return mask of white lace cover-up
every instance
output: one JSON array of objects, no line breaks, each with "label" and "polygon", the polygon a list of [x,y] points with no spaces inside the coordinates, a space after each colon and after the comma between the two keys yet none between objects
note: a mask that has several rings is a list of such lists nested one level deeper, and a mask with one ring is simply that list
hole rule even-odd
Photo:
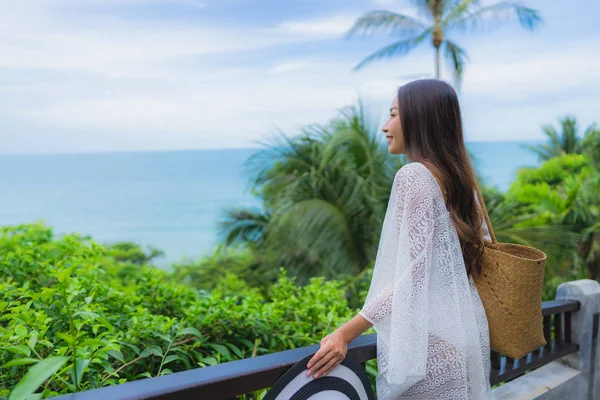
[{"label": "white lace cover-up", "polygon": [[[489,380],[490,368],[490,352],[488,323],[480,297],[472,277],[467,276],[458,235],[446,208],[439,184],[425,165],[418,162],[411,162],[399,169],[395,176],[384,221],[371,283],[364,305],[358,313],[374,325],[377,336],[377,356],[378,374],[375,380],[378,400],[421,399],[483,400],[492,398]],[[483,227],[485,239],[491,240],[484,220]]]}]

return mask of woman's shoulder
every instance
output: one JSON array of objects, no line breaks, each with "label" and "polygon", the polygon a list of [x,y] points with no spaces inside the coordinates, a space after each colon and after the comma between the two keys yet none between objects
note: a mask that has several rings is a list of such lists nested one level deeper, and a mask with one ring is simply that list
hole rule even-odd
[{"label": "woman's shoulder", "polygon": [[405,194],[407,199],[421,199],[418,201],[424,201],[425,198],[430,203],[434,209],[434,215],[437,216],[448,213],[445,203],[445,199],[440,186],[436,178],[425,164],[418,162],[410,162],[401,167],[396,174],[397,180],[397,190]]},{"label": "woman's shoulder", "polygon": [[423,183],[431,183],[436,181],[433,175],[430,171],[424,164],[420,162],[414,161],[415,162],[410,162],[402,166],[397,172],[395,178],[398,182],[403,184],[405,186],[416,181]]}]

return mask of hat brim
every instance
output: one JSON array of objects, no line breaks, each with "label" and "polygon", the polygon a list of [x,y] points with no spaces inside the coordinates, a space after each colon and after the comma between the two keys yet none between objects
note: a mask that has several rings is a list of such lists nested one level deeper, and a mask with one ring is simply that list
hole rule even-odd
[{"label": "hat brim", "polygon": [[343,361],[324,376],[316,378],[306,375],[307,363],[315,354],[311,354],[294,365],[279,378],[262,400],[377,400],[366,373],[360,364],[347,355]]}]

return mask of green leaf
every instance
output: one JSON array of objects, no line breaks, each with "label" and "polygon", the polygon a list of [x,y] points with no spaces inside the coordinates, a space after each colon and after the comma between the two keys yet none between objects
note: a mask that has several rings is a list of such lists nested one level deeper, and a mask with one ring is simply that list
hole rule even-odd
[{"label": "green leaf", "polygon": [[106,343],[102,340],[91,338],[90,338],[82,341],[80,344],[81,347],[92,346],[90,347],[97,346],[101,346],[105,344]]},{"label": "green leaf", "polygon": [[57,333],[57,337],[58,336],[64,340],[70,346],[74,344],[75,340],[75,338],[71,335],[68,333],[64,333],[61,332]]},{"label": "green leaf", "polygon": [[172,340],[172,339],[169,335],[155,331],[152,331],[152,333],[163,340],[167,342],[171,342]]},{"label": "green leaf", "polygon": [[117,350],[109,350],[107,353],[111,356],[117,359],[123,363],[125,363],[124,357],[121,351]]},{"label": "green leaf", "polygon": [[135,353],[135,354],[139,355],[140,353],[140,348],[134,345],[123,341],[119,341],[118,343],[133,350]]},{"label": "green leaf", "polygon": [[152,354],[160,357],[164,356],[161,348],[157,346],[149,346],[148,348],[144,349],[140,355],[140,357],[144,358],[147,357]]},{"label": "green leaf", "polygon": [[74,314],[74,316],[80,315],[86,318],[83,319],[89,320],[93,320],[100,317],[100,315],[96,313],[87,311],[79,311]]},{"label": "green leaf", "polygon": [[213,343],[209,343],[209,346],[213,347],[215,350],[223,356],[230,358],[231,356],[229,350],[225,346],[218,344]]},{"label": "green leaf", "polygon": [[71,271],[70,267],[69,269],[64,269],[57,271],[57,278],[60,283],[63,283],[69,276],[71,272]]},{"label": "green leaf", "polygon": [[42,383],[43,383],[62,367],[64,363],[68,360],[68,357],[51,357],[45,359],[30,367],[24,376],[16,386],[11,393],[9,400],[25,400],[26,397],[34,393]]},{"label": "green leaf", "polygon": [[27,335],[27,328],[22,325],[18,325],[15,329],[15,333],[22,339],[26,337]]},{"label": "green leaf", "polygon": [[[76,382],[77,387],[78,386],[80,385],[84,370],[90,362],[90,360],[88,359],[83,359],[78,357],[75,364],[76,368],[72,368],[71,371],[71,377],[73,382]],[[76,371],[76,376],[75,374]]]},{"label": "green leaf", "polygon": [[231,349],[240,359],[243,359],[244,357],[242,352],[238,347],[231,343],[225,343],[225,345]]},{"label": "green leaf", "polygon": [[3,368],[8,368],[8,367],[25,365],[37,363],[40,360],[31,358],[25,357],[21,358],[14,359],[10,361],[3,366]]},{"label": "green leaf", "polygon": [[171,354],[166,357],[164,362],[163,365],[164,365],[170,362],[177,360],[181,360],[181,358],[177,355]]},{"label": "green leaf", "polygon": [[253,350],[254,346],[254,343],[253,343],[247,339],[243,338],[240,338],[239,341],[240,341],[246,345],[246,346],[249,350]]},{"label": "green leaf", "polygon": [[218,360],[217,362],[216,358],[212,357],[208,356],[210,357],[201,357],[200,360],[201,362],[197,363],[202,366],[204,366],[203,367],[207,365],[212,366],[218,364]]},{"label": "green leaf", "polygon": [[25,356],[28,357],[31,355],[31,351],[27,346],[23,345],[17,345],[6,348],[5,349],[16,354],[20,354]]},{"label": "green leaf", "polygon": [[34,349],[38,339],[37,332],[34,332],[30,337],[28,341],[28,347],[33,350]]},{"label": "green leaf", "polygon": [[181,335],[191,335],[199,337],[203,337],[202,333],[197,330],[198,329],[191,327],[187,327],[189,328],[185,328],[181,331]]}]

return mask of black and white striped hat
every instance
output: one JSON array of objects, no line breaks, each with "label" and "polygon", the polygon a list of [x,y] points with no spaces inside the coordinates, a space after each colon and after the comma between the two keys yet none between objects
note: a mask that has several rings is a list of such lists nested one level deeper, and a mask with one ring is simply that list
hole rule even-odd
[{"label": "black and white striped hat", "polygon": [[306,366],[308,362],[315,354],[311,354],[294,365],[279,378],[262,400],[377,400],[372,389],[366,373],[360,364],[347,355],[343,361],[324,376],[317,377],[306,375]]}]

